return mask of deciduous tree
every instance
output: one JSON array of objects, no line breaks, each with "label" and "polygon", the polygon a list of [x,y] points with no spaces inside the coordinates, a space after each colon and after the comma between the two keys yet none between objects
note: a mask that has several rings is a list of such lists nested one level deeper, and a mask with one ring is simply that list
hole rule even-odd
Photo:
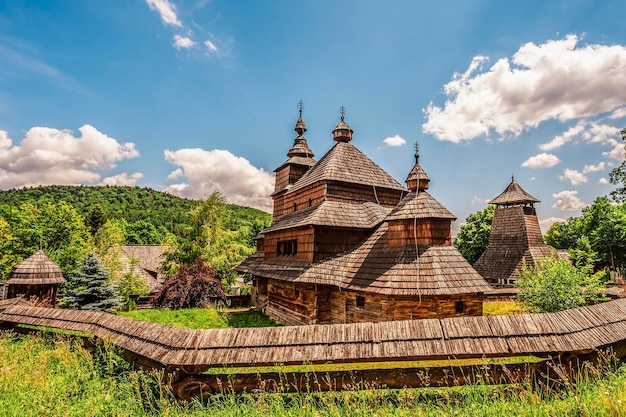
[{"label": "deciduous tree", "polygon": [[466,223],[462,225],[459,233],[454,240],[454,245],[470,264],[474,264],[486,249],[488,245],[492,222],[495,209],[495,205],[490,205],[483,210],[472,214],[466,218]]}]

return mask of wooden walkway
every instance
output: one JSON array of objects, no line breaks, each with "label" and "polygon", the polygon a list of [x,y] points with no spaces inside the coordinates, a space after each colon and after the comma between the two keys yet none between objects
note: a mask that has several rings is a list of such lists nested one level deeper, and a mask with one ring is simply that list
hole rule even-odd
[{"label": "wooden walkway", "polygon": [[158,367],[175,372],[198,376],[210,368],[270,366],[274,365],[405,361],[532,356],[543,358],[581,357],[611,347],[619,358],[626,356],[626,298],[591,306],[554,313],[472,317],[369,323],[258,328],[197,330],[180,328],[145,322],[104,313],[62,309],[54,309],[26,306],[22,303],[0,305],[0,320],[5,328],[20,325],[32,325],[83,332],[109,340],[130,354],[135,361],[143,366]]}]

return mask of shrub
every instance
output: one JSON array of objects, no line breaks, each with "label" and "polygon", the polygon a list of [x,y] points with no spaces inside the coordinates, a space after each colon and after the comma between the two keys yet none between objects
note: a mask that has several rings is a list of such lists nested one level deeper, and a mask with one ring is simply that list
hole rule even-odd
[{"label": "shrub", "polygon": [[226,298],[221,282],[216,276],[216,270],[207,266],[199,259],[192,265],[182,265],[178,273],[169,278],[164,284],[160,291],[153,296],[151,302],[155,307],[176,309],[183,308],[203,308],[209,305],[213,299],[218,299],[225,300]]},{"label": "shrub", "polygon": [[591,301],[598,298],[602,294],[604,287],[598,275],[588,276],[584,271],[572,265],[566,260],[556,257],[549,257],[539,262],[538,266],[523,266],[520,274],[520,278],[515,284],[520,290],[517,299],[534,312],[554,312],[586,305]]}]

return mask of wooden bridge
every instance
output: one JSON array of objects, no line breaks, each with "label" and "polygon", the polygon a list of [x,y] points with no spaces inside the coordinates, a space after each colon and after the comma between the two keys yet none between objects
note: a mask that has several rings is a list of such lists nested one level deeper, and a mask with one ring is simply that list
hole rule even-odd
[{"label": "wooden bridge", "polygon": [[[28,325],[84,332],[110,341],[122,349],[124,357],[143,368],[163,369],[176,394],[183,398],[219,391],[281,390],[285,391],[351,389],[378,387],[395,388],[462,384],[478,380],[495,383],[510,382],[529,376],[548,376],[554,363],[571,364],[583,360],[596,360],[599,351],[610,349],[619,360],[626,356],[626,298],[590,306],[554,313],[472,317],[369,323],[229,329],[192,330],[139,321],[106,313],[33,307],[17,302],[3,302],[0,306],[0,321],[5,328]],[[542,361],[489,367],[486,373],[468,365],[450,365],[427,369],[416,366],[412,361],[501,358],[532,357],[546,359]],[[279,374],[272,371],[256,371],[250,368],[276,365],[327,364],[360,364],[373,361],[372,369],[332,371],[316,375],[307,370]],[[224,367],[239,367],[242,371],[234,373]]]}]

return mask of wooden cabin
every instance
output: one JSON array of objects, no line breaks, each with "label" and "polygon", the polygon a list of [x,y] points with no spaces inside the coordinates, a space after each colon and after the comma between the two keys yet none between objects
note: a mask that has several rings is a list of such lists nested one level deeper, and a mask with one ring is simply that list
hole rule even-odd
[{"label": "wooden cabin", "polygon": [[492,285],[502,287],[511,287],[519,277],[519,271],[524,263],[529,266],[535,266],[539,260],[552,255],[550,251],[544,242],[534,204],[541,202],[528,193],[512,178],[511,182],[502,193],[488,203],[496,205],[487,249],[475,263],[474,268]]},{"label": "wooden cabin", "polygon": [[406,189],[352,144],[353,131],[343,118],[332,133],[336,144],[316,163],[303,135],[306,129],[301,113],[295,129],[298,136],[288,154],[289,159],[276,170],[276,188],[272,196],[274,201],[273,224],[257,237],[257,252],[235,268],[239,272],[253,274],[253,302],[256,308],[277,320],[290,324],[317,324],[388,321],[393,320],[482,315],[483,292],[492,289],[451,244],[450,224],[456,218],[426,191],[430,180],[419,164],[417,152],[415,164],[407,179]]},{"label": "wooden cabin", "polygon": [[22,296],[27,300],[35,296],[38,300],[49,303],[53,306],[56,305],[56,299],[59,284],[66,282],[59,266],[47,257],[42,250],[38,250],[33,255],[14,267],[9,276],[9,279],[4,283],[6,287],[6,299]]}]

